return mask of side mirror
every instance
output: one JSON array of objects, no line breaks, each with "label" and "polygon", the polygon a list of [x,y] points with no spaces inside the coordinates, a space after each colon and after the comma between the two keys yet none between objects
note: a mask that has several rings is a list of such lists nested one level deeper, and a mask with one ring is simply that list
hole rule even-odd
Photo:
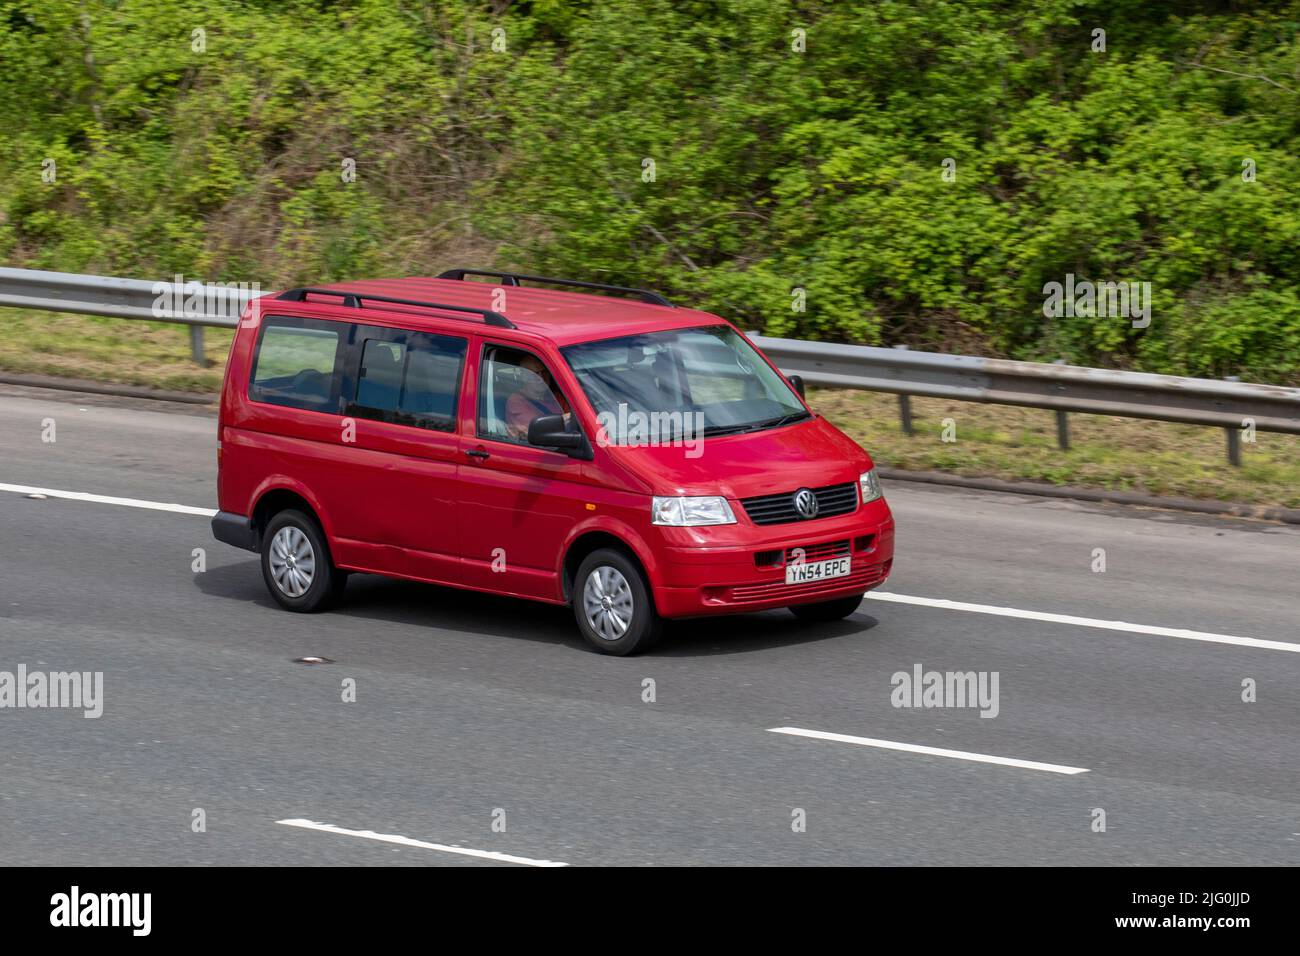
[{"label": "side mirror", "polygon": [[792,374],[787,376],[789,382],[801,397],[805,397],[805,384],[802,376],[796,374]]},{"label": "side mirror", "polygon": [[540,447],[558,449],[578,449],[584,446],[584,436],[579,432],[567,430],[563,415],[547,415],[534,418],[529,424],[527,437],[529,444]]}]

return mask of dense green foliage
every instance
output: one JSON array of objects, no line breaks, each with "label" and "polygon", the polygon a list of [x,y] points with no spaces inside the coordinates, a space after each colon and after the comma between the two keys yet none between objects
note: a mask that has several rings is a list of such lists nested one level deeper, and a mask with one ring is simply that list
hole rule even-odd
[{"label": "dense green foliage", "polygon": [[[381,274],[427,274],[453,264],[492,264],[652,287],[769,333],[1187,373],[1300,383],[1300,4],[1024,1],[798,2],[791,0],[537,0],[531,3],[288,0],[0,0],[0,256],[7,264],[152,277],[178,272],[207,279],[258,279],[264,286]],[[1140,330],[1122,317],[1043,317],[1043,286],[1070,273],[1083,280],[1151,282],[1152,324]],[[345,159],[356,160],[355,183],[340,176]],[[57,180],[43,181],[43,162],[53,159]],[[1105,51],[1093,50],[1095,29],[1105,29]],[[795,289],[806,294],[806,311],[793,310]]]}]

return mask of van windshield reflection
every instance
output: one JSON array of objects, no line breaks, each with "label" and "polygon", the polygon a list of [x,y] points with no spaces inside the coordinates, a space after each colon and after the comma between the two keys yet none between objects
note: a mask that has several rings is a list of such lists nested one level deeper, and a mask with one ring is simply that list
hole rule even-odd
[{"label": "van windshield reflection", "polygon": [[718,436],[780,427],[811,417],[795,393],[740,334],[728,326],[709,326],[647,333],[570,346],[561,350],[596,412],[612,444],[650,444],[679,441],[685,436]]}]

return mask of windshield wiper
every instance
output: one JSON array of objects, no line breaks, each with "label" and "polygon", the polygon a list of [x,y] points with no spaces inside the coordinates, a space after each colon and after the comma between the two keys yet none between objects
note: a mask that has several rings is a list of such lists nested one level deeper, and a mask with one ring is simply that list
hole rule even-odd
[{"label": "windshield wiper", "polygon": [[800,411],[771,420],[759,423],[754,428],[780,427],[784,425],[803,420],[812,417],[810,413],[806,410],[800,410]]},{"label": "windshield wiper", "polygon": [[711,437],[734,434],[751,430],[749,425],[717,425],[705,427],[700,434],[706,437]]},{"label": "windshield wiper", "polygon": [[798,412],[768,420],[740,425],[721,425],[706,427],[702,433],[705,437],[744,433],[769,428],[779,427],[783,425],[810,418],[811,414],[804,409]]}]

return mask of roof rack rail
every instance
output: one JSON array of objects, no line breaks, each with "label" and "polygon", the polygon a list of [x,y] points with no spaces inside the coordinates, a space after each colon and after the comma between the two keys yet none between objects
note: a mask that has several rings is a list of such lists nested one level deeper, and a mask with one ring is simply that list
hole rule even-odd
[{"label": "roof rack rail", "polygon": [[507,317],[495,311],[466,306],[403,299],[352,291],[314,288],[294,288],[281,293],[277,298],[284,301],[303,302],[308,295],[321,295],[342,297],[345,308],[363,308],[363,301],[371,301],[474,314],[481,317],[487,325],[511,329],[517,328]]},{"label": "roof rack rail", "polygon": [[498,277],[504,285],[519,286],[521,280],[586,289],[626,293],[637,295],[643,302],[673,308],[673,303],[658,293],[642,289],[568,279],[546,277],[515,273],[463,268],[455,268],[444,271],[435,278],[441,279],[464,280],[466,276]]}]

